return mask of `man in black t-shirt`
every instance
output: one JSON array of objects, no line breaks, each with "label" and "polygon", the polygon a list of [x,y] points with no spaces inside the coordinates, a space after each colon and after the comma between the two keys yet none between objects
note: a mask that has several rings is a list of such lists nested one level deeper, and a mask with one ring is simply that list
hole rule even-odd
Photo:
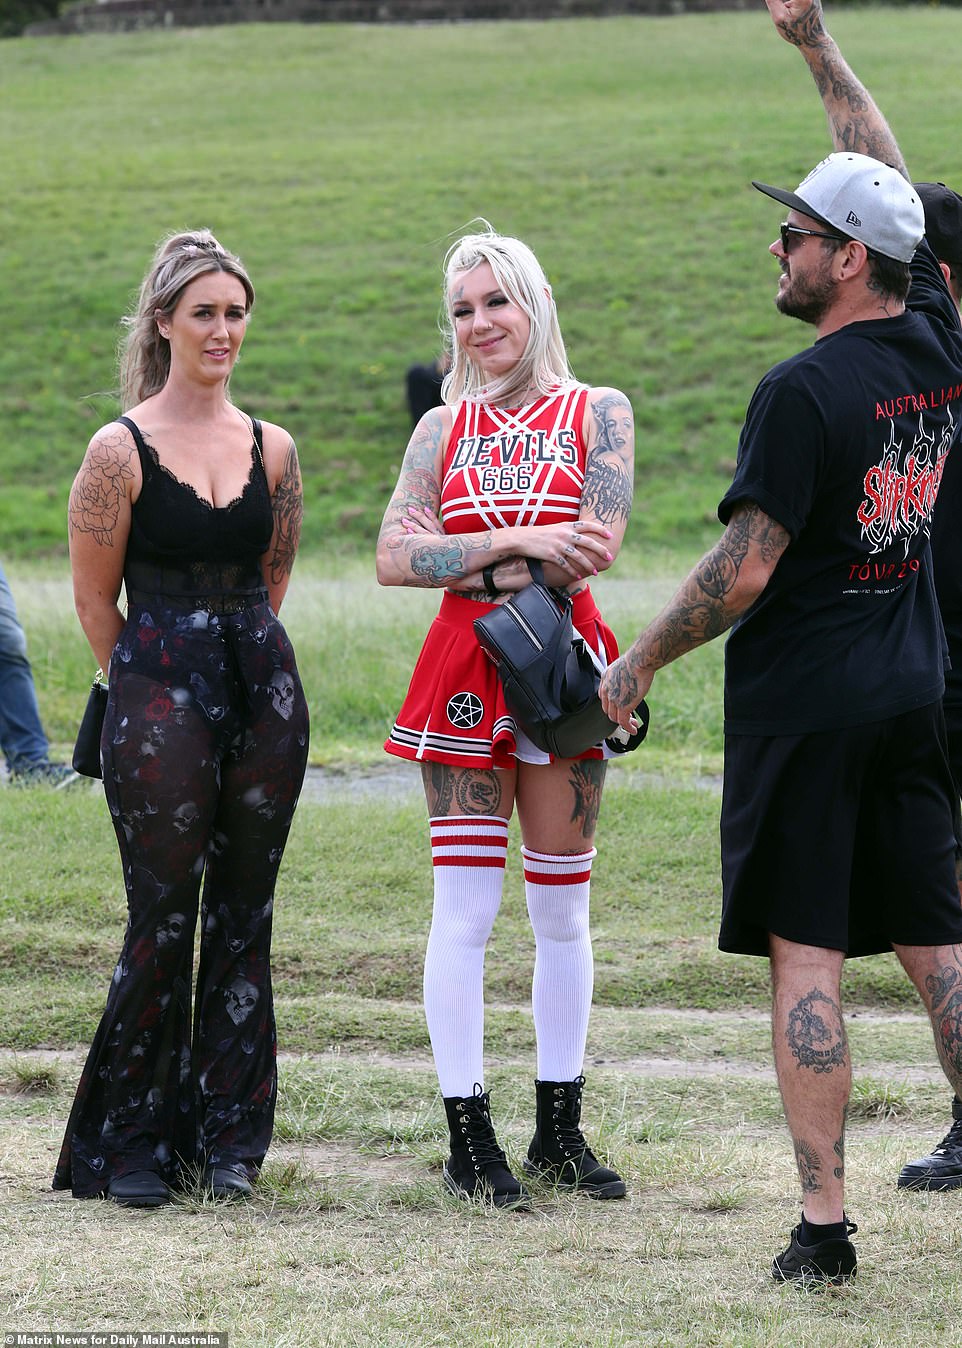
[{"label": "man in black t-shirt", "polygon": [[766,0],[777,29],[805,58],[822,96],[836,148],[793,191],[753,184],[789,210],[770,251],[780,265],[777,309],[815,326],[815,345],[774,367],[759,384],[747,410],[733,483],[718,507],[726,531],[664,609],[602,678],[603,708],[625,728],[659,668],[728,629],[725,683],[725,780],[722,806],[723,950],[769,957],[772,969],[774,1061],[803,1191],[803,1217],[771,1269],[776,1280],[846,1281],[857,1269],[844,1204],[844,1126],[852,1069],[839,998],[844,958],[894,949],[919,991],[932,1021],[942,1064],[957,1093],[962,1085],[962,914],[955,882],[954,806],[941,710],[946,645],[935,597],[929,532],[941,480],[962,424],[962,328],[938,263],[923,239],[923,208],[886,121],[823,27],[820,0]]}]

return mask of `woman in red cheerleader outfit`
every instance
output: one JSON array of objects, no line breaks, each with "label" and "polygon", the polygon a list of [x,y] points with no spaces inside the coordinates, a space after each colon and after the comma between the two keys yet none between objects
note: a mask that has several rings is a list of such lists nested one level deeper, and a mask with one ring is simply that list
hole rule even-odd
[{"label": "woman in red cheerleader outfit", "polygon": [[528,739],[505,707],[496,670],[475,639],[472,620],[531,581],[526,558],[541,559],[548,583],[570,590],[575,627],[606,664],[618,651],[592,597],[586,579],[610,567],[619,549],[630,510],[633,474],[633,427],[630,403],[619,390],[576,383],[569,368],[550,286],[534,254],[523,242],[488,231],[463,237],[448,253],[445,269],[445,305],[452,366],[443,388],[444,405],[425,413],[415,428],[381,529],[376,556],[380,584],[435,588],[445,592],[385,749],[420,764],[428,806],[434,869],[434,907],[424,971],[425,1010],[452,1142],[443,1181],[456,1196],[522,1207],[529,1197],[509,1168],[491,1122],[483,1069],[483,968],[485,947],[500,903],[510,815],[519,812],[527,906],[537,945],[532,997],[537,1042],[536,1127],[523,1170],[600,1199],[624,1196],[624,1180],[595,1158],[580,1130],[582,1071],[594,977],[588,915],[590,873],[607,750],[594,747],[574,760],[552,760]]}]

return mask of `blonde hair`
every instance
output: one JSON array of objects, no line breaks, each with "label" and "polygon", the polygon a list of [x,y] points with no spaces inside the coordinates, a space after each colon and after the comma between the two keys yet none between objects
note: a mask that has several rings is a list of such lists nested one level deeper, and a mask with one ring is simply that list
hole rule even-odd
[{"label": "blonde hair", "polygon": [[121,400],[124,411],[163,389],[170,371],[169,343],[160,336],[157,323],[158,314],[172,315],[186,286],[199,276],[215,271],[225,272],[239,279],[246,293],[246,310],[249,314],[254,305],[254,288],[240,259],[224,249],[208,228],[172,233],[158,245],[150,268],[141,285],[135,311],[121,320],[126,330],[120,349]]},{"label": "blonde hair", "polygon": [[[450,247],[444,261],[443,331],[451,356],[451,368],[442,386],[442,398],[451,406],[465,398],[482,401],[509,403],[531,388],[547,393],[555,384],[573,379],[562,337],[550,285],[533,251],[519,239],[498,234],[484,220],[485,230],[463,236]],[[529,338],[521,358],[511,371],[488,385],[482,372],[457,341],[451,303],[452,279],[460,272],[470,271],[487,261],[500,289],[527,314],[530,321]]]}]

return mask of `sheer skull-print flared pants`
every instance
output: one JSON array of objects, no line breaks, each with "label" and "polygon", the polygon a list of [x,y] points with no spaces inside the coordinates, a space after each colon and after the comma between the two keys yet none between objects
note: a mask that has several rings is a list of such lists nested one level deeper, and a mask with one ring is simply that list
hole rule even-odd
[{"label": "sheer skull-print flared pants", "polygon": [[[158,602],[133,604],[111,659],[108,702],[102,742],[105,793],[120,849],[128,908],[126,935],[100,1023],[81,1077],[53,1184],[82,1197],[103,1193],[112,1177],[149,1169],[174,1182],[205,1166],[235,1165],[253,1180],[270,1143],[276,1094],[276,1042],[269,961],[274,887],[303,778],[308,746],[308,714],[289,639],[265,600],[226,614]],[[193,953],[200,906],[200,959],[192,993]]]}]

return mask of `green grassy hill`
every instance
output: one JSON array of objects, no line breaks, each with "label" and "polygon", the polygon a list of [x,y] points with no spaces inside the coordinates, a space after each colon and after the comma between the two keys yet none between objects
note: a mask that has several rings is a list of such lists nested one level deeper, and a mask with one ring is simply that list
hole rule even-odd
[{"label": "green grassy hill", "polygon": [[[779,210],[750,189],[751,176],[792,184],[828,147],[822,114],[798,57],[774,37],[766,13],[413,27],[263,25],[98,37],[13,40],[0,44],[4,114],[0,124],[0,557],[63,553],[65,496],[90,433],[112,414],[117,326],[159,237],[175,227],[207,223],[247,261],[260,296],[233,390],[240,405],[287,426],[298,439],[307,480],[306,547],[322,556],[367,555],[407,439],[403,370],[435,348],[440,262],[449,234],[479,215],[533,243],[553,281],[574,367],[584,380],[619,384],[634,401],[638,427],[638,496],[628,549],[640,560],[657,544],[692,552],[717,532],[713,511],[732,465],[741,416],[753,383],[770,363],[810,341],[810,331],[774,314],[775,263],[766,256]],[[962,152],[957,139],[959,11],[862,10],[833,17],[833,28],[886,109],[917,175],[962,182]]]}]

